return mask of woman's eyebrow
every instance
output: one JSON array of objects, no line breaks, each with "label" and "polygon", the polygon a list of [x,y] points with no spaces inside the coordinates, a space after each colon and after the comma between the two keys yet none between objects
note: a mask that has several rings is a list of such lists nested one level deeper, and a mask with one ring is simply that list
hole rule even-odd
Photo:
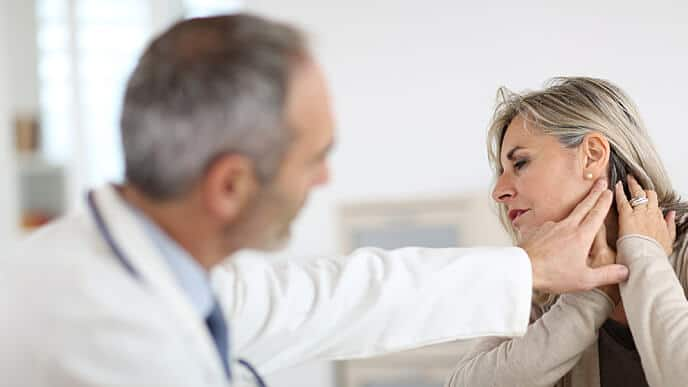
[{"label": "woman's eyebrow", "polygon": [[511,161],[515,160],[514,159],[514,154],[516,151],[524,149],[522,146],[517,146],[513,148],[507,153],[507,154],[506,158]]}]

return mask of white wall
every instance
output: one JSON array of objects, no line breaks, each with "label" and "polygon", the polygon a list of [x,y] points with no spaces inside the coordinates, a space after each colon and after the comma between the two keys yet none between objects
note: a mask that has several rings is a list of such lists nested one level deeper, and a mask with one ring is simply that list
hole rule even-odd
[{"label": "white wall", "polygon": [[[18,233],[18,213],[16,204],[16,182],[13,152],[13,132],[11,128],[12,117],[11,113],[14,106],[10,83],[10,69],[9,38],[10,34],[8,29],[9,17],[8,13],[0,12],[0,167],[0,188],[0,236],[0,246],[6,251],[13,244]],[[1,0],[0,5],[0,10],[4,10],[5,2],[10,0]]]},{"label": "white wall", "polygon": [[[688,194],[688,170],[684,154],[688,135],[686,90],[688,85],[688,3],[676,1],[632,2],[625,1],[527,2],[500,1],[492,2],[368,0],[328,1],[306,0],[250,0],[248,9],[302,25],[310,32],[317,52],[330,77],[339,123],[339,146],[332,160],[334,179],[330,187],[315,194],[296,227],[291,247],[279,257],[329,254],[337,251],[334,207],[338,202],[372,198],[445,195],[487,189],[490,179],[485,150],[485,133],[497,87],[504,85],[516,90],[540,87],[547,78],[558,75],[585,75],[607,78],[621,85],[636,100],[678,190]],[[332,386],[329,366],[310,364],[270,378],[273,386]]]},{"label": "white wall", "polygon": [[14,154],[14,118],[19,114],[35,114],[38,109],[38,99],[35,20],[33,1],[15,0],[0,0],[0,166],[0,188],[0,224],[0,243],[6,252],[20,237],[16,166]]},{"label": "white wall", "polygon": [[9,87],[11,91],[11,96],[9,107],[13,113],[27,114],[33,114],[38,112],[39,107],[37,65],[37,50],[35,8],[34,0],[2,0],[0,12],[4,13],[6,19],[3,24],[8,34],[2,36],[6,41],[8,53],[11,53],[7,63]]}]

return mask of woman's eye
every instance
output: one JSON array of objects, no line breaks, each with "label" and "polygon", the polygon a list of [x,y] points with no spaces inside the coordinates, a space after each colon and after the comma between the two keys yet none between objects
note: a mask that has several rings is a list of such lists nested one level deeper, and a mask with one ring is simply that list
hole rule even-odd
[{"label": "woman's eye", "polygon": [[521,169],[526,165],[528,161],[526,160],[519,160],[514,163],[514,167],[516,170],[520,170]]}]

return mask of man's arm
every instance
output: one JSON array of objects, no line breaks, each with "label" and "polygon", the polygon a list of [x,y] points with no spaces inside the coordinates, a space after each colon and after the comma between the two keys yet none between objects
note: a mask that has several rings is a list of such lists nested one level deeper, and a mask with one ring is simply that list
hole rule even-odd
[{"label": "man's arm", "polygon": [[329,359],[366,357],[459,339],[492,335],[503,336],[521,336],[527,328],[532,293],[529,261],[523,249],[513,248],[440,249],[407,248],[391,251],[376,249],[359,249],[350,256],[333,259],[324,259],[305,264],[289,263],[271,264],[260,259],[231,260],[226,266],[215,271],[213,280],[232,325],[232,348],[234,356],[245,357],[267,373],[314,358]]},{"label": "man's arm", "polygon": [[423,249],[409,248],[389,252],[377,249],[362,249],[347,257],[317,261],[306,265],[292,263],[270,264],[260,260],[242,261],[230,260],[224,267],[215,271],[213,281],[233,325],[233,351],[258,364],[265,373],[314,358],[346,358],[372,356],[451,340],[484,336],[520,336],[526,331],[532,289],[555,291],[589,290],[602,284],[620,282],[628,274],[625,267],[616,264],[594,269],[587,266],[588,255],[594,237],[609,209],[611,199],[603,184],[597,186],[569,217],[560,222],[546,225],[523,244],[523,248],[489,249]]}]

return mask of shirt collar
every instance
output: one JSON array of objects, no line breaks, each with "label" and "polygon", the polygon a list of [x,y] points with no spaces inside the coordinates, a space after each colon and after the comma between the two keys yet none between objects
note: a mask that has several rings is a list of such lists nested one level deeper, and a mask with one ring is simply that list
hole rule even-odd
[{"label": "shirt collar", "polygon": [[210,314],[214,303],[214,298],[211,287],[208,274],[198,262],[151,219],[140,210],[127,202],[128,206],[143,225],[146,234],[152,241],[166,261],[178,284],[186,295],[194,308],[204,320]]}]

